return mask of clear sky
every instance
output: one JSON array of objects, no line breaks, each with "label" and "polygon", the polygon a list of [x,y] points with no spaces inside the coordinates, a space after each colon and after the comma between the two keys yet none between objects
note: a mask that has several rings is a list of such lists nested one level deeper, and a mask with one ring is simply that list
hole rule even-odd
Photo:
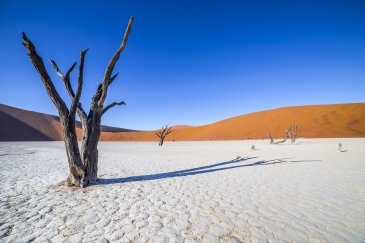
[{"label": "clear sky", "polygon": [[[102,78],[108,61],[120,43],[129,17],[134,16],[135,20],[128,44],[115,70],[121,72],[118,78],[110,87],[106,103],[124,100],[128,106],[112,108],[103,118],[103,124],[135,129],[154,129],[166,124],[179,124],[202,125],[245,113],[286,106],[317,104],[365,102],[365,0],[323,1],[319,0],[257,1],[201,1],[193,0],[171,1],[140,1],[136,0],[122,1],[32,1],[0,0],[0,103],[44,113],[57,114],[22,45],[20,32],[25,31],[45,60],[54,58],[62,70],[66,70],[74,61],[78,61],[80,49],[90,48],[86,58],[84,88],[81,100],[84,107],[89,107],[91,97]],[[47,61],[46,65],[55,84],[65,100],[69,100],[61,81]],[[71,82],[76,85],[76,71]]]}]

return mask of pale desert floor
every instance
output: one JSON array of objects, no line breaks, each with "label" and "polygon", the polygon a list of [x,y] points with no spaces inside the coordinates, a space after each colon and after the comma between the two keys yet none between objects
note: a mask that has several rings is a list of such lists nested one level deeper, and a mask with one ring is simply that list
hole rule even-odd
[{"label": "pale desert floor", "polygon": [[[185,142],[170,142],[161,147],[149,142],[100,142],[99,184],[83,189],[72,189],[56,185],[67,177],[67,161],[62,142],[32,142],[0,143],[0,242],[192,242],[365,242],[365,138],[357,139],[299,139],[297,144],[269,145],[267,141]],[[337,152],[337,145],[340,141],[347,152]],[[258,150],[250,151],[251,145],[255,145]]]}]

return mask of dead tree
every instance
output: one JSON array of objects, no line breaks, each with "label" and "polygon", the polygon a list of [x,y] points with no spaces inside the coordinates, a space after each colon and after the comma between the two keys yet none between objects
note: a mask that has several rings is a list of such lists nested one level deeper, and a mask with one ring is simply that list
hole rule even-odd
[{"label": "dead tree", "polygon": [[271,134],[269,130],[268,131],[267,130],[270,141],[270,144],[273,144],[274,142],[274,141]]},{"label": "dead tree", "polygon": [[285,143],[289,138],[291,141],[291,143],[295,143],[295,142],[297,138],[298,132],[298,125],[295,123],[293,123],[285,132],[282,140],[278,141],[275,142],[273,139],[271,134],[269,130],[268,133],[268,135],[270,140],[270,144],[276,144]]},{"label": "dead tree", "polygon": [[155,133],[159,138],[160,139],[159,142],[159,146],[162,146],[164,142],[166,136],[172,132],[172,127],[170,127],[167,125],[165,126],[163,126],[159,131]]},{"label": "dead tree", "polygon": [[288,138],[290,137],[289,133],[289,129],[285,131],[283,138],[284,139],[276,142],[273,142],[276,144],[285,143]]},{"label": "dead tree", "polygon": [[[125,105],[124,101],[120,102],[114,102],[106,106],[104,104],[110,84],[114,81],[118,74],[112,75],[115,65],[126,46],[128,38],[134,19],[131,17],[126,28],[122,42],[120,46],[111,59],[107,67],[101,83],[97,86],[97,90],[92,98],[89,112],[87,114],[79,101],[82,93],[84,60],[88,49],[84,50],[80,52],[80,60],[78,74],[78,85],[75,93],[70,81],[70,75],[77,63],[73,63],[66,73],[62,73],[54,60],[49,59],[58,76],[62,79],[64,84],[72,102],[69,109],[56,89],[45,67],[43,60],[38,54],[34,45],[24,32],[22,33],[23,43],[27,50],[27,54],[38,73],[46,89],[48,95],[58,110],[60,120],[63,130],[63,134],[70,172],[66,181],[68,186],[85,187],[88,185],[96,182],[98,169],[98,151],[97,147],[101,131],[100,127],[102,116],[111,108],[118,105]],[[77,139],[75,125],[76,112],[78,115],[82,125],[83,134],[82,138],[81,153]]]},{"label": "dead tree", "polygon": [[289,137],[290,135],[291,143],[295,143],[296,140],[298,135],[298,124],[294,123],[293,123],[290,128]]},{"label": "dead tree", "polygon": [[277,141],[275,143],[274,139],[273,139],[271,134],[269,130],[268,131],[268,135],[270,140],[270,144],[278,144],[283,143],[287,140],[288,134],[287,136],[288,132],[287,130],[284,134],[284,136],[283,140]]}]

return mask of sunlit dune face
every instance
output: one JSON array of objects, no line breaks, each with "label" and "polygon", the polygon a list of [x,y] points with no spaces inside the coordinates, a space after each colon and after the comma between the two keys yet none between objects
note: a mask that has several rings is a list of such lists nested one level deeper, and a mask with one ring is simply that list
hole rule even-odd
[{"label": "sunlit dune face", "polygon": [[[211,124],[203,126],[191,127],[178,127],[165,139],[169,141],[194,140],[227,140],[250,139],[260,139],[267,138],[268,129],[274,138],[282,138],[286,129],[288,129],[292,123],[297,123],[299,127],[298,137],[316,138],[327,137],[365,137],[365,103],[351,104],[327,105],[309,106],[291,107],[253,113],[231,118]],[[101,139],[104,140],[119,140],[124,141],[128,140],[139,141],[153,141],[157,139],[152,132],[133,132],[131,133],[103,133]]]}]

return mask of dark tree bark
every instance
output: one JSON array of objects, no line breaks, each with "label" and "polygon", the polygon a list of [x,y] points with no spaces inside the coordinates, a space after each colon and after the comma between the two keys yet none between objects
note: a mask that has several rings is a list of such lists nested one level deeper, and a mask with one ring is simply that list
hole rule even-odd
[{"label": "dark tree bark", "polygon": [[[56,107],[58,111],[63,131],[64,140],[69,166],[70,173],[67,179],[67,186],[85,187],[96,182],[98,170],[98,151],[97,147],[101,131],[100,127],[102,116],[111,108],[118,105],[125,105],[124,101],[118,102],[114,102],[104,108],[104,104],[109,86],[119,74],[112,75],[115,65],[126,46],[133,22],[133,17],[131,17],[128,23],[121,45],[111,59],[106,69],[102,83],[98,85],[96,92],[92,99],[90,109],[88,115],[84,110],[79,100],[81,95],[83,83],[83,73],[84,61],[87,50],[80,51],[80,60],[78,76],[78,85],[75,93],[73,89],[70,80],[70,74],[78,63],[74,63],[65,74],[61,72],[56,62],[50,59],[50,61],[58,76],[62,79],[69,96],[72,102],[70,108],[68,108],[56,89],[45,67],[42,59],[37,53],[34,45],[23,31],[23,44],[27,49],[29,58],[37,71],[46,89],[48,95]],[[81,152],[78,144],[75,125],[76,113],[77,113],[81,121],[83,133],[82,139]]]},{"label": "dark tree bark", "polygon": [[155,133],[159,138],[159,146],[163,146],[164,141],[166,136],[172,132],[173,131],[172,128],[167,125],[165,126],[163,126],[159,131]]}]

